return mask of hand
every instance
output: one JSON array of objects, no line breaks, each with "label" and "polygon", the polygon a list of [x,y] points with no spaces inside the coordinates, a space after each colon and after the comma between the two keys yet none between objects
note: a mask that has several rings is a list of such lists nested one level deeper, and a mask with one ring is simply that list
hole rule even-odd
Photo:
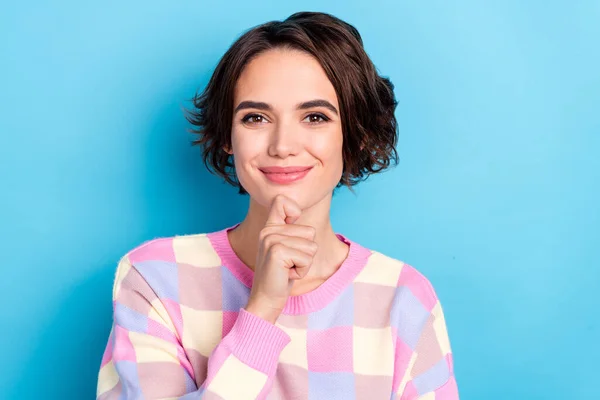
[{"label": "hand", "polygon": [[274,324],[284,308],[290,293],[294,280],[303,278],[308,273],[318,246],[314,241],[316,232],[315,227],[293,224],[300,216],[302,211],[295,201],[283,195],[277,195],[272,203],[266,223],[259,235],[258,253],[252,288],[246,310]]}]

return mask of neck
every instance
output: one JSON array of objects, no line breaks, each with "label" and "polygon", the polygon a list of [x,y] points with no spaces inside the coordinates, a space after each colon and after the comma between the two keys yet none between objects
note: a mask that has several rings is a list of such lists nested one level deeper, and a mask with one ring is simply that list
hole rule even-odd
[{"label": "neck", "polygon": [[[337,238],[330,222],[330,207],[332,195],[330,194],[316,204],[303,210],[302,215],[294,224],[311,226],[316,229],[315,242],[319,245],[309,272],[303,280],[324,280],[331,276],[339,267],[347,255],[348,246]],[[229,238],[232,248],[241,260],[254,271],[258,250],[258,237],[266,222],[269,210],[251,198],[247,215],[237,228],[229,232]]]}]

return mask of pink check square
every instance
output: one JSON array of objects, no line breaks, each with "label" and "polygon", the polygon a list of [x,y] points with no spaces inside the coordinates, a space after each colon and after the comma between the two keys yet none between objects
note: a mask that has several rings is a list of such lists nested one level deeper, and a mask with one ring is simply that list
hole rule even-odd
[{"label": "pink check square", "polygon": [[[343,326],[322,330],[309,330],[307,339],[308,363],[308,370],[315,372],[353,372],[353,327],[349,326]],[[322,350],[327,348],[327,353]]]}]

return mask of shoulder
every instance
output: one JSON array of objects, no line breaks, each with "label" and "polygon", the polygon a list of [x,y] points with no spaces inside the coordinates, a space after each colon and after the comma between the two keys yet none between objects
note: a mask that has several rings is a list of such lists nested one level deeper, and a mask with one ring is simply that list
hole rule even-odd
[{"label": "shoulder", "polygon": [[128,281],[145,281],[156,292],[169,297],[175,297],[182,269],[203,268],[220,266],[221,261],[213,246],[211,239],[212,233],[197,233],[199,234],[181,235],[155,238],[144,242],[128,251],[119,259],[114,282],[113,295],[115,299],[121,286]]},{"label": "shoulder", "polygon": [[390,316],[390,324],[393,331],[409,348],[414,350],[426,329],[430,325],[436,329],[436,336],[442,340],[446,337],[445,328],[445,322],[439,299],[430,280],[420,271],[411,265],[401,260],[373,251],[358,281],[368,283],[381,285],[377,288],[371,288],[372,298],[378,302],[385,304]]},{"label": "shoulder", "polygon": [[415,267],[404,261],[387,255],[377,251],[371,250],[371,254],[364,268],[357,278],[358,282],[370,283],[394,288],[396,295],[396,302],[408,302],[420,305],[429,312],[434,308],[438,301],[437,295],[430,280],[420,271]]},{"label": "shoulder", "polygon": [[212,234],[208,233],[198,233],[200,234],[181,235],[157,238],[147,241],[132,249],[124,255],[132,265],[151,262],[166,263],[186,263],[191,265],[200,266],[207,264],[208,267],[214,264],[216,255],[210,238]]}]

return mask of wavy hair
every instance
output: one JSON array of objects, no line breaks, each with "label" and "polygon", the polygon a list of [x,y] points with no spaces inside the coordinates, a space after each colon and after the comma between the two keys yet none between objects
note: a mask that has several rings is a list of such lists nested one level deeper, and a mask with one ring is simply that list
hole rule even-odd
[{"label": "wavy hair", "polygon": [[262,24],[248,30],[233,43],[220,60],[204,90],[191,99],[193,107],[186,111],[186,119],[194,126],[188,131],[198,135],[191,144],[201,146],[204,163],[210,172],[220,176],[239,189],[240,194],[247,193],[237,179],[232,156],[223,149],[231,147],[231,134],[235,85],[245,66],[255,57],[265,51],[277,48],[295,49],[308,53],[318,60],[335,90],[339,101],[343,140],[343,174],[336,188],[344,185],[350,188],[370,176],[398,163],[398,155],[395,147],[398,139],[397,124],[394,112],[397,105],[393,90],[394,86],[388,78],[380,76],[364,49],[361,36],[355,27],[330,14],[314,12],[298,12],[281,21],[273,21]]}]

